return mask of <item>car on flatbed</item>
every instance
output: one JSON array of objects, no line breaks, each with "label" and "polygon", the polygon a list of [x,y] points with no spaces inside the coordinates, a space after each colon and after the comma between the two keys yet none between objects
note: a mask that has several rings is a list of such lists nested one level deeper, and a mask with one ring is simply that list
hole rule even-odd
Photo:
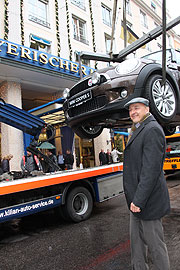
[{"label": "car on flatbed", "polygon": [[73,129],[76,134],[83,138],[95,138],[101,134],[103,128],[130,127],[131,123],[128,111],[123,107],[130,99],[140,96],[146,98],[150,101],[150,108],[151,112],[162,126],[166,135],[173,134],[177,126],[180,125],[180,51],[173,49],[166,49],[166,61],[167,65],[166,74],[166,81],[164,85],[162,83],[162,51],[158,51],[147,55],[141,58],[136,58],[128,59],[116,65],[100,70],[95,71],[94,73],[82,79],[70,89],[65,89],[64,94],[65,100],[63,107],[67,124]]}]

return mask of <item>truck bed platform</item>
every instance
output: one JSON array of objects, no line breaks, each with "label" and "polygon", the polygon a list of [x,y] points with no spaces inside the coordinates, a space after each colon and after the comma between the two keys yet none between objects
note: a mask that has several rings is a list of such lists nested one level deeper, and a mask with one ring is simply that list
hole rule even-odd
[{"label": "truck bed platform", "polygon": [[13,193],[25,191],[54,185],[65,183],[73,181],[85,179],[89,178],[106,174],[110,174],[115,172],[119,172],[123,170],[123,164],[121,163],[115,163],[117,164],[113,164],[101,166],[90,168],[79,170],[74,170],[62,171],[54,173],[48,173],[44,175],[40,176],[31,177],[20,179],[9,181],[4,181],[0,183],[0,195],[5,195]]}]

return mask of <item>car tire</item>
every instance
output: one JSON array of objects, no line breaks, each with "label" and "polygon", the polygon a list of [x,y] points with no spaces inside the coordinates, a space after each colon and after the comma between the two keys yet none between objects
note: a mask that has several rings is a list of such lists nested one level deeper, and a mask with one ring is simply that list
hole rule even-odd
[{"label": "car tire", "polygon": [[92,139],[97,137],[102,133],[103,129],[101,126],[93,126],[95,127],[85,126],[84,125],[77,127],[73,127],[74,132],[80,137],[86,139]]},{"label": "car tire", "polygon": [[167,126],[163,127],[163,128],[165,135],[165,136],[169,136],[174,134],[176,130],[176,127],[172,126]]},{"label": "car tire", "polygon": [[177,171],[174,170],[166,170],[164,171],[166,175],[173,174]]},{"label": "car tire", "polygon": [[165,87],[162,87],[161,84],[162,80],[162,76],[160,75],[152,75],[148,80],[146,84],[145,91],[145,96],[150,102],[150,108],[151,112],[155,117],[161,124],[169,123],[174,117],[176,113],[177,105],[177,100],[175,91],[171,84],[167,79]]},{"label": "car tire", "polygon": [[89,218],[91,214],[93,207],[93,199],[91,194],[87,188],[78,186],[72,189],[67,196],[65,205],[66,215],[74,222],[80,222],[85,220]]}]

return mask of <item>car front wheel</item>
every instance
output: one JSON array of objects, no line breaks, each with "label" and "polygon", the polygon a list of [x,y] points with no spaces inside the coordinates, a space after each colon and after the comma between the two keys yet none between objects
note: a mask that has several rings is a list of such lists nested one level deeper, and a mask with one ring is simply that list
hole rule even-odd
[{"label": "car front wheel", "polygon": [[102,133],[103,129],[101,126],[87,126],[83,125],[78,127],[73,127],[74,132],[80,137],[83,138],[88,139],[92,139],[97,137]]},{"label": "car front wheel", "polygon": [[171,84],[167,79],[164,87],[162,84],[162,76],[160,75],[153,75],[148,79],[145,90],[146,91],[145,96],[150,102],[150,108],[152,113],[160,123],[168,123],[175,116],[176,112],[177,104],[177,100],[176,96],[175,91]]}]

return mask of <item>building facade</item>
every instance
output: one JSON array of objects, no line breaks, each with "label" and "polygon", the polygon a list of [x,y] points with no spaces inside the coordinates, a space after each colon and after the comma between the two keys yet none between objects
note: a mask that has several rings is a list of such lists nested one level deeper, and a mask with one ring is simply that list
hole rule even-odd
[{"label": "building facade", "polygon": [[[81,51],[86,51],[106,54],[110,52],[112,29],[113,10],[114,0],[108,0],[2,0],[0,4],[0,96],[7,102],[28,110],[46,103],[62,96],[63,89],[67,87],[69,88],[80,79],[81,73],[79,70],[79,60],[78,56]],[[162,23],[162,1],[158,0],[126,0],[127,45],[131,43]],[[111,150],[111,135],[109,130],[105,129],[99,137],[93,140],[85,140],[75,137],[75,148],[78,153],[79,162],[84,162],[84,166],[93,166],[99,164],[98,155],[102,148],[106,151],[109,147]],[[23,154],[23,137],[22,132],[11,127],[1,124],[1,156],[11,153],[15,157],[12,161],[11,165],[13,170],[19,170],[20,159]],[[123,16],[123,0],[119,0],[117,3],[115,26],[113,41],[113,53],[117,53],[124,48],[124,36],[123,28],[125,19]],[[129,57],[140,56],[144,55],[162,48],[162,38],[158,37],[157,39],[150,42]],[[99,69],[108,66],[110,63],[98,62],[82,59],[82,76],[87,75],[95,69]],[[178,48],[180,43],[180,37],[171,29],[167,34],[167,47],[174,47]],[[170,15],[167,10],[167,22],[171,19]]]}]

